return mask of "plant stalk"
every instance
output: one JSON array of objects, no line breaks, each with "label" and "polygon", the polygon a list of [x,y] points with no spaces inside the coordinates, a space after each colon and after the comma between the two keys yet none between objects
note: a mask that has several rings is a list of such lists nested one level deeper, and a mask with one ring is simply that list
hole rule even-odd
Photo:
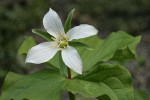
[{"label": "plant stalk", "polygon": [[69,99],[71,100],[75,100],[75,95],[70,92],[68,92],[69,95]]},{"label": "plant stalk", "polygon": [[[75,95],[70,92],[68,92],[69,98],[71,100],[75,100]],[[67,68],[68,72],[68,79],[72,79],[71,74],[70,68]]]},{"label": "plant stalk", "polygon": [[71,74],[70,68],[67,67],[68,73],[68,79],[72,79]]}]

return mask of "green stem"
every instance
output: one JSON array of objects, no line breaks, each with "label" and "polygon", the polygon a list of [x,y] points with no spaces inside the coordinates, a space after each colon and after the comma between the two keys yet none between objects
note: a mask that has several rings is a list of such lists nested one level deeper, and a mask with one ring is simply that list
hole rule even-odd
[{"label": "green stem", "polygon": [[68,79],[72,79],[71,74],[70,68],[67,68],[68,72]]},{"label": "green stem", "polygon": [[[68,93],[70,100],[75,100],[75,95],[70,92],[68,92]],[[68,79],[72,79],[71,74],[70,68],[67,68],[68,72]]]},{"label": "green stem", "polygon": [[68,92],[70,100],[75,100],[75,95],[70,92]]}]

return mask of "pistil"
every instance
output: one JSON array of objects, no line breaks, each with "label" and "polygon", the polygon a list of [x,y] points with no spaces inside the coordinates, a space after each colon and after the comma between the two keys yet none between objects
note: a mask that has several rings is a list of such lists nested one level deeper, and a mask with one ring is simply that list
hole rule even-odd
[{"label": "pistil", "polygon": [[53,40],[58,43],[58,48],[66,48],[68,44],[68,40],[65,38],[60,37],[59,40],[52,37]]},{"label": "pistil", "polygon": [[68,44],[68,41],[65,39],[60,39],[59,42],[59,46],[60,44],[59,48],[66,48]]}]

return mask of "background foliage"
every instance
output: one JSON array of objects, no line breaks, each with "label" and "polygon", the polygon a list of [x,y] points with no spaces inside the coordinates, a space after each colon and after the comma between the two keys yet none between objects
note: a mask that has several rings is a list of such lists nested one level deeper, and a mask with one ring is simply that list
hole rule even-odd
[{"label": "background foliage", "polygon": [[[21,43],[24,39],[24,35],[31,35],[31,28],[43,28],[42,23],[42,19],[44,15],[48,10],[50,6],[56,11],[57,11],[61,18],[64,19],[67,17],[68,12],[74,8],[76,9],[73,19],[73,26],[82,23],[86,23],[91,24],[95,26],[99,29],[99,37],[103,38],[107,37],[110,32],[114,31],[123,30],[134,35],[139,35],[139,34],[143,36],[142,42],[139,46],[138,52],[143,56],[139,58],[139,63],[133,63],[127,66],[130,70],[133,76],[135,82],[135,87],[145,89],[150,92],[149,82],[150,76],[148,73],[150,63],[148,61],[150,57],[149,51],[150,47],[148,44],[150,43],[149,37],[150,39],[150,28],[149,30],[150,24],[150,0],[119,0],[121,1],[115,0],[112,1],[108,0],[93,0],[91,3],[91,0],[42,0],[44,1],[38,0],[1,0],[0,3],[0,87],[2,84],[5,76],[7,72],[11,70],[11,71],[19,73],[31,73],[30,68],[26,68],[24,64],[24,60],[22,57],[17,55],[17,51]],[[40,38],[36,37],[37,41],[44,41]],[[36,70],[32,68],[33,71]]]}]

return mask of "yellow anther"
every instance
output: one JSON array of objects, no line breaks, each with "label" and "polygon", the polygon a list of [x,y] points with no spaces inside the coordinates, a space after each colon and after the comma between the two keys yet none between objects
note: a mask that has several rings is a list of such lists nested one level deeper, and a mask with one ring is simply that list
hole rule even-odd
[{"label": "yellow anther", "polygon": [[55,47],[62,48],[66,48],[68,45],[68,41],[66,36],[65,34],[63,38],[62,35],[60,38],[60,34],[59,37],[59,39],[57,39],[53,37],[51,37],[52,39],[53,40],[59,44]]}]

